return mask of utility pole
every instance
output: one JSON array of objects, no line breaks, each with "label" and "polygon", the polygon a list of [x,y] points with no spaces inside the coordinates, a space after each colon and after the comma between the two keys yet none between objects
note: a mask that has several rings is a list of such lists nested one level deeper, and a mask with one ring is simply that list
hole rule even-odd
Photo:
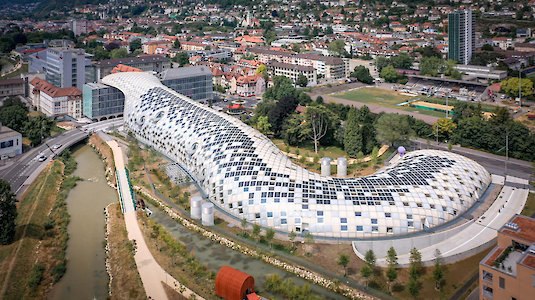
[{"label": "utility pole", "polygon": [[507,176],[508,159],[508,132],[506,132],[506,153],[505,170],[505,176]]},{"label": "utility pole", "polygon": [[521,71],[519,68],[519,104],[521,110]]}]

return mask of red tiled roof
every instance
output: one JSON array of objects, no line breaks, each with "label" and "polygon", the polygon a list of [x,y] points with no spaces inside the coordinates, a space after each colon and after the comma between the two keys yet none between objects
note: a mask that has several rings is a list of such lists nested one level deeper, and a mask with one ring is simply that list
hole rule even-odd
[{"label": "red tiled roof", "polygon": [[111,73],[126,72],[142,72],[142,70],[138,68],[133,67],[121,64],[118,64],[117,66],[112,69]]},{"label": "red tiled roof", "polygon": [[71,96],[81,96],[82,92],[75,87],[61,88],[55,86],[51,84],[46,81],[36,77],[29,83],[34,86],[34,91],[38,90],[43,92],[54,98],[58,97]]}]

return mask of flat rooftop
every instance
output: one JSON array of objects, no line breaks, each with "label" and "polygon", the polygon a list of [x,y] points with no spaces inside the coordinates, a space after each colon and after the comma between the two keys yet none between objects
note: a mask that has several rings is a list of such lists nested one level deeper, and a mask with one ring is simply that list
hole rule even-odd
[{"label": "flat rooftop", "polygon": [[193,66],[189,67],[184,67],[178,68],[168,69],[162,72],[157,75],[160,80],[170,80],[190,77],[203,76],[212,76],[212,73],[209,67],[205,66]]},{"label": "flat rooftop", "polygon": [[502,226],[499,232],[512,236],[534,243],[535,241],[535,219],[530,218],[522,215],[516,215],[507,223],[513,223],[518,225],[518,229],[516,230],[510,228],[506,225]]},{"label": "flat rooftop", "polygon": [[11,137],[13,137],[21,135],[21,134],[14,130],[6,126],[0,126],[0,139]]}]

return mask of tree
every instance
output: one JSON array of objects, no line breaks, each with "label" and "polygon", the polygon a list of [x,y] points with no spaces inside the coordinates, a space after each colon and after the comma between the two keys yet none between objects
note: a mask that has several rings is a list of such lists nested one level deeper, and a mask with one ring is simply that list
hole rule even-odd
[{"label": "tree", "polygon": [[398,276],[398,272],[394,266],[390,265],[389,265],[386,271],[386,275],[389,283],[391,284],[396,280]]},{"label": "tree", "polygon": [[425,46],[419,50],[421,53],[423,57],[434,57],[441,58],[442,56],[442,55],[435,47],[429,46]]},{"label": "tree", "polygon": [[252,235],[256,238],[258,237],[261,231],[261,229],[260,225],[259,225],[255,223],[254,225],[253,223],[253,228]]},{"label": "tree", "polygon": [[370,265],[371,267],[375,267],[376,261],[376,257],[373,251],[373,250],[370,249],[366,251],[365,255],[365,259],[366,263]]},{"label": "tree", "polygon": [[41,143],[42,139],[46,138],[50,136],[50,131],[53,125],[54,125],[54,121],[44,115],[40,114],[40,115],[30,118],[28,122],[26,122],[23,131],[31,142],[32,147]]},{"label": "tree", "polygon": [[365,278],[366,280],[366,287],[368,284],[368,278],[372,275],[373,271],[371,267],[367,264],[365,264],[365,265],[361,267],[360,272],[361,276]]},{"label": "tree", "polygon": [[454,79],[458,80],[462,79],[462,74],[459,70],[455,68],[456,62],[452,60],[448,60],[445,65],[444,74],[449,77]]},{"label": "tree", "polygon": [[308,78],[303,74],[299,74],[297,81],[296,79],[296,84],[300,86],[301,87],[306,87],[308,84]]},{"label": "tree", "polygon": [[11,185],[6,181],[0,178],[0,244],[6,245],[12,242],[14,238],[15,234],[16,228],[15,220],[17,216],[16,200],[15,195],[11,191]]},{"label": "tree", "polygon": [[241,221],[241,226],[243,230],[243,231],[244,236],[247,228],[247,222],[246,218],[243,218]]},{"label": "tree", "polygon": [[400,54],[391,58],[392,65],[396,68],[407,69],[411,68],[413,64],[413,60],[411,56],[409,54],[405,53],[400,53]]},{"label": "tree", "polygon": [[296,146],[303,142],[306,137],[304,133],[302,124],[304,121],[304,117],[299,114],[293,114],[286,118],[282,126],[281,134],[283,139],[288,145],[292,146]]},{"label": "tree", "polygon": [[271,242],[274,237],[275,233],[275,231],[273,229],[269,228],[268,230],[267,228],[265,239],[266,237],[266,239],[270,245],[270,249],[272,247],[272,243]]},{"label": "tree", "polygon": [[422,265],[422,261],[421,254],[416,248],[412,248],[410,252],[410,256],[409,260],[410,266],[409,272],[411,277],[413,277],[417,278],[421,275]]},{"label": "tree", "polygon": [[124,48],[117,48],[119,49],[115,49],[110,52],[110,58],[114,59],[118,58],[122,58],[127,57],[129,56],[128,51]]},{"label": "tree", "polygon": [[326,136],[330,129],[338,128],[339,121],[336,115],[329,110],[323,105],[309,106],[305,112],[306,128],[306,132],[309,137],[314,143],[315,153],[318,154],[318,146],[321,139]]},{"label": "tree", "polygon": [[420,75],[431,76],[435,77],[439,74],[438,73],[442,71],[445,65],[443,60],[442,59],[438,57],[433,56],[431,57],[423,57],[420,62],[419,66],[420,70]]},{"label": "tree", "polygon": [[260,65],[259,65],[255,73],[257,75],[263,75],[263,76],[267,74],[267,66],[263,64],[262,64]]},{"label": "tree", "polygon": [[344,40],[340,39],[339,39],[330,43],[328,47],[329,54],[333,55],[334,56],[344,57],[348,54],[345,48],[346,45]]},{"label": "tree", "polygon": [[369,111],[368,106],[364,106],[359,109],[352,107],[348,112],[344,130],[344,137],[343,142],[344,148],[350,157],[356,157],[358,153],[369,154],[377,143],[375,129],[372,124],[374,116]]},{"label": "tree", "polygon": [[304,236],[304,240],[306,243],[311,244],[314,242],[314,238],[312,234],[308,231]]},{"label": "tree", "polygon": [[173,61],[179,63],[180,66],[184,66],[188,64],[189,64],[189,57],[187,53],[183,52],[180,52],[176,54],[174,58],[173,56]]},{"label": "tree", "polygon": [[397,254],[395,249],[392,245],[387,252],[387,256],[386,259],[388,263],[389,266],[393,266],[393,267],[397,266],[397,261],[398,259]]},{"label": "tree", "polygon": [[16,131],[21,132],[23,131],[25,125],[28,121],[28,111],[24,108],[18,105],[11,105],[7,106],[4,104],[0,109],[0,121],[3,125],[8,127]]},{"label": "tree", "polygon": [[285,76],[273,76],[273,86],[267,89],[263,96],[264,99],[272,100],[276,100],[278,101],[286,97],[292,96],[297,98],[297,91],[293,85],[291,80]]},{"label": "tree", "polygon": [[382,56],[376,58],[375,63],[378,71],[381,72],[383,68],[388,67],[386,66],[391,65],[391,61],[387,58]]},{"label": "tree", "polygon": [[492,45],[488,44],[484,44],[481,48],[481,50],[486,51],[494,51],[494,49]]},{"label": "tree", "polygon": [[349,263],[350,258],[349,257],[347,254],[343,254],[343,253],[339,255],[337,263],[338,265],[343,267],[344,269],[344,277],[348,275],[347,274],[346,268]]},{"label": "tree", "polygon": [[402,115],[396,114],[382,114],[376,122],[375,126],[379,140],[380,140],[389,144],[392,146],[396,143],[407,140],[414,135],[414,133],[406,117]]},{"label": "tree", "polygon": [[[504,92],[508,95],[512,97],[519,97],[519,80],[516,76],[508,79],[501,82],[501,87]],[[522,78],[520,82],[521,96],[525,97],[533,94],[533,83],[530,79],[526,78]]]},{"label": "tree", "polygon": [[354,70],[351,74],[351,77],[355,77],[358,81],[368,84],[369,84],[373,83],[374,79],[373,78],[370,74],[369,69],[364,66],[356,66]]},{"label": "tree", "polygon": [[433,132],[437,138],[437,132],[438,134],[438,139],[443,141],[446,140],[450,140],[451,137],[457,126],[451,119],[442,118],[437,120],[433,126]]},{"label": "tree", "polygon": [[323,104],[324,102],[324,100],[322,96],[318,96],[315,101],[317,104]]},{"label": "tree", "polygon": [[142,49],[141,39],[135,39],[129,44],[130,52],[133,52],[138,49]]},{"label": "tree", "polygon": [[293,93],[290,95],[286,96],[274,104],[273,108],[269,111],[267,115],[268,117],[268,121],[271,125],[271,130],[275,133],[273,134],[279,135],[281,131],[283,123],[287,117],[294,112],[298,104],[298,100]]},{"label": "tree", "polygon": [[421,287],[421,285],[417,278],[415,278],[411,277],[409,280],[408,287],[408,291],[411,296],[415,298],[419,295]]},{"label": "tree", "polygon": [[271,127],[271,125],[268,121],[268,116],[259,116],[256,123],[256,127],[260,132],[264,134],[268,133]]},{"label": "tree", "polygon": [[173,44],[173,48],[177,49],[181,49],[181,43],[179,39],[176,39]]},{"label": "tree", "polygon": [[294,245],[294,241],[296,237],[296,233],[292,230],[288,235],[289,240],[293,243],[291,244]]},{"label": "tree", "polygon": [[382,69],[380,73],[380,77],[385,79],[385,81],[390,82],[396,82],[399,76],[398,72],[392,65],[388,65]]}]

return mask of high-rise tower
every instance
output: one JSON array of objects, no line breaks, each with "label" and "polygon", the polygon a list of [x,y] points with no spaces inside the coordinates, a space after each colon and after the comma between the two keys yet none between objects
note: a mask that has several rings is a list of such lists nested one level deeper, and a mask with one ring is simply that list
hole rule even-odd
[{"label": "high-rise tower", "polygon": [[448,25],[449,47],[448,59],[457,61],[461,64],[468,64],[470,61],[475,50],[475,17],[472,10],[468,9],[461,11],[456,11],[448,15]]}]

